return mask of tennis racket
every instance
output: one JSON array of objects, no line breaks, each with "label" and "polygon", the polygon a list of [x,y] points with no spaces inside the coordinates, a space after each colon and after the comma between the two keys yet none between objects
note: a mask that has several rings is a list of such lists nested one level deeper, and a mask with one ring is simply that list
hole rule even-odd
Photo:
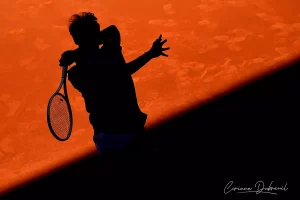
[{"label": "tennis racket", "polygon": [[[67,72],[68,66],[63,66],[62,69],[62,76],[61,81],[58,88],[54,94],[50,97],[47,108],[47,121],[50,131],[55,138],[60,141],[64,141],[68,140],[71,135],[73,123],[72,112],[68,97],[67,90],[66,80],[67,78]],[[63,86],[64,90],[64,95],[60,93],[60,91]]]}]

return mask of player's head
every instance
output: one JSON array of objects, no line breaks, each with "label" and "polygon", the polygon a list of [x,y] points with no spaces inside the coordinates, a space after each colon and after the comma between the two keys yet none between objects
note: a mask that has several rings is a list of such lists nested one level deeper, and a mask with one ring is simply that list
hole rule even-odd
[{"label": "player's head", "polygon": [[99,45],[100,33],[100,26],[96,18],[93,13],[87,12],[80,12],[82,13],[75,14],[71,16],[69,20],[70,24],[69,27],[69,31],[72,36],[75,43],[79,46],[86,46],[86,47]]}]

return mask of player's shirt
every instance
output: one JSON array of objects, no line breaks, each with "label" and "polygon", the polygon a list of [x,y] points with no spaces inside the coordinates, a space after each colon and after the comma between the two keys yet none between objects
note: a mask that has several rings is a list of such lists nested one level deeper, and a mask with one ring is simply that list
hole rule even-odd
[{"label": "player's shirt", "polygon": [[120,134],[128,134],[139,131],[144,128],[147,117],[145,113],[141,112],[138,104],[133,80],[129,71],[127,68],[122,52],[122,47],[115,48],[103,46],[98,52],[87,57],[79,56],[75,66],[68,71],[68,79],[72,84],[82,95],[85,101],[86,109],[90,115],[89,118],[95,132],[101,131],[104,132]]}]

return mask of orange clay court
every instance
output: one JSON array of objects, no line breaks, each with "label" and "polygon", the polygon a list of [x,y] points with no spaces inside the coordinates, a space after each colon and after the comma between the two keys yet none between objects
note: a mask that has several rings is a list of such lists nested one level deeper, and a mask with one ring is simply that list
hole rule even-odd
[{"label": "orange clay court", "polygon": [[63,143],[56,140],[49,132],[46,120],[46,108],[49,98],[56,89],[60,81],[61,69],[57,64],[61,54],[66,50],[76,48],[68,31],[68,19],[72,14],[83,11],[93,12],[98,17],[101,28],[114,24],[119,28],[122,38],[123,55],[128,63],[149,49],[159,34],[166,38],[171,49],[168,58],[161,57],[152,61],[134,75],[137,94],[141,110],[148,114],[147,128],[148,127],[196,103],[208,101],[217,95],[225,92],[260,75],[276,70],[277,64],[291,59],[300,54],[300,13],[296,5],[300,3],[296,0],[280,0],[276,1],[266,0],[230,0],[143,1],[133,0],[127,1],[115,0],[105,1],[67,0],[53,1],[31,0],[0,1],[0,50],[1,54],[0,81],[0,193],[51,171],[68,162],[73,161],[95,150],[92,139],[93,133],[81,95],[68,83],[68,91],[74,117],[74,126],[71,138]]}]

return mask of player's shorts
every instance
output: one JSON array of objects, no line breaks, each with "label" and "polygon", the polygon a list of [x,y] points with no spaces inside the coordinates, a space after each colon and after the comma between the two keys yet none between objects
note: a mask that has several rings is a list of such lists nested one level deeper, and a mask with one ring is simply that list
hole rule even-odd
[{"label": "player's shorts", "polygon": [[100,132],[98,132],[94,134],[93,140],[95,144],[98,154],[101,155],[101,154],[106,152],[117,151],[125,149],[136,137],[136,134],[115,134]]},{"label": "player's shorts", "polygon": [[154,151],[158,151],[155,146],[153,139],[148,134],[145,130],[143,130],[138,133],[132,134],[116,134],[100,132],[95,132],[94,135],[93,140],[95,144],[97,151],[100,156],[104,154],[111,155],[124,155],[124,153],[130,155],[138,155],[147,153],[148,154]]}]

